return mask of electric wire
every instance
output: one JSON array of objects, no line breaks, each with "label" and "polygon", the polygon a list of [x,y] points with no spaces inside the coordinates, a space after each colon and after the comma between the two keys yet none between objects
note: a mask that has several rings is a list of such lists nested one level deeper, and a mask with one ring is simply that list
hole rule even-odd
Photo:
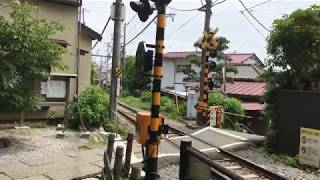
[{"label": "electric wire", "polygon": [[202,7],[191,9],[181,9],[175,8],[168,6],[169,9],[177,11],[186,11],[184,12],[188,11],[186,12],[191,11],[197,11]]},{"label": "electric wire", "polygon": [[167,35],[165,39],[168,39],[178,31],[189,23],[197,17],[201,12],[198,12],[197,14],[193,16],[188,20],[186,21],[177,28],[172,32],[168,35]]},{"label": "electric wire", "polygon": [[241,11],[241,13],[245,18],[252,26],[264,39],[266,39],[265,35],[252,23],[254,22],[251,22],[249,18],[245,15],[245,13]]},{"label": "electric wire", "polygon": [[155,16],[141,31],[131,39],[125,44],[120,48],[122,48],[128,45],[129,44],[142,34],[152,23],[157,17],[158,16]]},{"label": "electric wire", "polygon": [[243,0],[238,0],[245,9],[254,20],[258,23],[266,30],[270,32],[270,30],[257,19],[250,11],[244,4],[242,1]]},{"label": "electric wire", "polygon": [[[108,25],[111,19],[110,15],[102,31],[101,36],[103,35],[106,29],[106,28]],[[91,48],[94,49],[100,41],[97,40],[93,47]]]},{"label": "electric wire", "polygon": [[262,2],[248,8],[250,10],[257,7],[270,2],[274,0],[268,0],[263,2]]}]

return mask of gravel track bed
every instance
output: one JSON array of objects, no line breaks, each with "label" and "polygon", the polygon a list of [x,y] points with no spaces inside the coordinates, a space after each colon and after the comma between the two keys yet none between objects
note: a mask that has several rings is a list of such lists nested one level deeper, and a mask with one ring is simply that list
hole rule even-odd
[{"label": "gravel track bed", "polygon": [[264,167],[265,168],[277,173],[281,174],[290,179],[299,180],[319,180],[320,176],[317,176],[311,173],[308,173],[300,169],[288,166],[285,165],[280,162],[275,161],[275,160],[263,150],[254,148],[249,148],[249,149],[238,151],[234,153],[237,154],[244,158],[246,158]]},{"label": "gravel track bed", "polygon": [[158,172],[161,178],[161,180],[178,180],[179,178],[179,165],[172,164],[168,166],[159,170]]}]

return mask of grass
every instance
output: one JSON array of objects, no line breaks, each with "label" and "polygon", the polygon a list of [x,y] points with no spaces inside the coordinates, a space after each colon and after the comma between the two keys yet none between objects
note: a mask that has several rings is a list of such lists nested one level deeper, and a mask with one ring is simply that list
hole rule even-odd
[{"label": "grass", "polygon": [[[145,102],[141,100],[141,97],[136,97],[132,96],[122,97],[120,95],[119,100],[122,102],[128,105],[129,106],[144,110],[150,110],[151,104],[151,102]],[[173,120],[181,120],[182,118],[182,116],[177,111],[172,103],[174,102],[170,103],[165,106],[162,103],[161,108],[160,110],[162,114],[163,112],[165,115],[166,116]],[[170,111],[171,112],[166,112],[166,111]],[[170,105],[169,107],[167,106]]]},{"label": "grass", "polygon": [[151,106],[150,102],[144,102],[138,97],[130,96],[126,96],[128,97],[119,97],[119,100],[130,106],[131,106],[141,109],[145,110],[149,110]]}]

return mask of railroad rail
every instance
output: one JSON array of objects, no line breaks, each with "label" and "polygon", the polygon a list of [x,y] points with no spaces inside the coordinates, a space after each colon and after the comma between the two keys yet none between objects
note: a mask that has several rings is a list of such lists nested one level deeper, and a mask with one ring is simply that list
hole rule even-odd
[{"label": "railroad rail", "polygon": [[[189,153],[197,158],[209,166],[213,168],[211,172],[212,176],[213,176],[219,179],[255,179],[262,180],[266,179],[279,180],[287,180],[288,178],[264,168],[255,163],[252,162],[229,151],[218,147],[204,140],[194,136],[179,129],[175,127],[169,126],[170,131],[179,135],[186,135],[209,146],[216,148],[218,154],[215,159],[211,157],[192,147],[188,147]],[[121,103],[117,103],[125,110],[118,110],[119,115],[120,114],[130,121],[135,126],[135,114],[137,110],[126,105]],[[180,150],[181,149],[180,145],[169,139],[163,136],[163,139],[176,148]]]}]

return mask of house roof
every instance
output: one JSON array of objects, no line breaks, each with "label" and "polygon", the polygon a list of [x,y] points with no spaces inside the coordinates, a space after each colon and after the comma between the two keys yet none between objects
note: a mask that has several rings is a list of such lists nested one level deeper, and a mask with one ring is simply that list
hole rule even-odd
[{"label": "house roof", "polygon": [[263,96],[266,90],[266,83],[264,82],[236,82],[238,81],[231,83],[227,83],[226,88],[226,93],[230,95],[251,96],[256,96],[260,97]]},{"label": "house roof", "polygon": [[[258,59],[258,61],[262,63],[258,57],[257,57],[255,53],[226,53],[226,55],[231,64],[243,64],[248,58],[253,57]],[[185,58],[189,55],[194,54],[200,57],[201,57],[201,51],[183,51],[179,52],[168,52],[164,54],[164,58],[169,59],[176,59]]]},{"label": "house roof", "polygon": [[185,58],[189,55],[194,54],[200,57],[201,57],[201,51],[195,52],[197,51],[184,51],[180,52],[168,52],[164,54],[164,58],[173,59],[181,58]]},{"label": "house roof", "polygon": [[72,6],[80,6],[82,4],[82,0],[45,0],[47,1],[55,3],[67,5]]},{"label": "house roof", "polygon": [[249,58],[253,56],[257,56],[253,53],[229,53],[227,54],[230,59],[231,62],[235,64],[241,64],[247,60]]},{"label": "house roof", "polygon": [[260,111],[264,109],[265,107],[265,105],[258,102],[242,102],[241,104],[244,110],[247,111]]},{"label": "house roof", "polygon": [[238,65],[233,65],[237,68],[238,72],[239,73],[227,72],[227,77],[233,78],[235,80],[256,80],[256,78],[260,75],[265,72],[265,70],[253,64],[236,64]]},{"label": "house roof", "polygon": [[82,30],[87,32],[92,40],[96,40],[101,41],[102,39],[102,38],[101,34],[100,34],[89,27],[82,23],[81,24],[81,28]]},{"label": "house roof", "polygon": [[70,46],[70,44],[65,40],[51,38],[49,40],[52,42],[56,43],[63,46],[64,47]]}]

